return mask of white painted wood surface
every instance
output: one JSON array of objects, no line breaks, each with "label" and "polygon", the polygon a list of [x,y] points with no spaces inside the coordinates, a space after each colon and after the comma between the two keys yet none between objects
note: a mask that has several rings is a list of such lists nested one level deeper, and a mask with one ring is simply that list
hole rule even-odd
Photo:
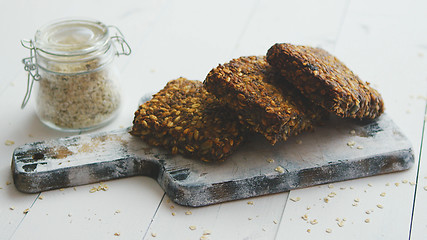
[{"label": "white painted wood surface", "polygon": [[[0,28],[3,32],[0,47],[0,127],[0,239],[215,239],[427,239],[427,190],[427,175],[426,154],[422,152],[422,140],[426,106],[427,86],[427,2],[422,0],[404,1],[348,1],[328,0],[282,1],[278,0],[224,1],[180,1],[172,0],[118,1],[13,1],[0,1]],[[289,42],[323,47],[335,54],[362,78],[370,82],[382,93],[386,103],[386,111],[410,139],[416,153],[416,165],[409,171],[315,187],[278,194],[195,209],[191,209],[171,204],[153,179],[138,177],[107,182],[108,191],[88,192],[95,185],[45,192],[40,196],[20,193],[11,185],[10,160],[14,148],[24,143],[70,135],[51,130],[43,126],[34,115],[33,100],[23,112],[19,109],[25,90],[26,75],[20,60],[29,54],[20,46],[19,39],[32,38],[37,28],[54,19],[71,16],[92,17],[117,26],[122,30],[133,49],[133,55],[119,59],[122,74],[125,106],[119,118],[110,125],[98,131],[110,130],[130,125],[139,99],[145,93],[157,91],[169,80],[180,76],[202,80],[212,67],[238,56],[264,54],[274,42]],[[11,146],[4,143],[8,140],[15,141]],[[202,235],[207,229],[211,234]],[[22,214],[28,207],[30,212]]]}]

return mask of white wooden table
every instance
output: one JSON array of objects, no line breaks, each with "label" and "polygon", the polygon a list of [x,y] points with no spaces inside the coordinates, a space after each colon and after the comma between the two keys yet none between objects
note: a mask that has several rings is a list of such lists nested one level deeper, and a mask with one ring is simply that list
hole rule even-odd
[{"label": "white wooden table", "polygon": [[[0,4],[0,29],[2,33],[0,47],[0,239],[409,239],[418,240],[427,239],[427,156],[422,151],[426,115],[427,85],[427,1],[310,0],[300,1],[267,0],[217,1],[178,0],[108,1],[48,1],[2,0]],[[288,42],[322,47],[336,55],[364,80],[372,83],[383,95],[386,105],[386,111],[412,142],[415,154],[415,165],[408,171],[307,188],[288,192],[193,209],[173,204],[154,180],[146,177],[137,177],[106,182],[109,191],[88,192],[95,184],[45,192],[38,194],[22,194],[13,186],[10,165],[13,149],[25,143],[71,135],[49,129],[41,124],[35,115],[33,98],[25,110],[19,110],[25,92],[26,74],[20,61],[30,53],[18,44],[21,39],[33,37],[36,29],[47,22],[58,18],[75,16],[95,18],[120,28],[133,49],[133,55],[119,59],[123,79],[122,86],[125,93],[125,106],[118,119],[98,132],[130,126],[139,98],[146,93],[158,91],[168,81],[181,76],[202,81],[210,69],[235,57],[246,55],[262,55],[275,42]],[[27,215],[22,212],[29,208]]]}]

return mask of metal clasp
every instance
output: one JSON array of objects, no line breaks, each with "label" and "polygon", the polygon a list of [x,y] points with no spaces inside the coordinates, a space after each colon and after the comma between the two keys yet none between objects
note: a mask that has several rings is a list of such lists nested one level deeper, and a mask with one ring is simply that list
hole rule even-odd
[{"label": "metal clasp", "polygon": [[121,51],[120,53],[118,50],[117,55],[126,55],[126,56],[130,55],[132,51],[129,45],[124,38],[124,36],[121,31],[117,27],[113,25],[109,25],[108,28],[111,28],[115,30],[115,35],[111,37],[111,40],[120,46]]},{"label": "metal clasp", "polygon": [[26,48],[30,50],[30,57],[29,57],[22,59],[22,63],[24,64],[24,70],[28,72],[27,85],[26,93],[24,97],[24,99],[21,105],[21,110],[25,107],[28,102],[31,95],[32,90],[34,82],[34,81],[38,81],[40,80],[40,76],[38,72],[37,60],[36,55],[36,49],[32,40],[21,40],[21,45]]}]

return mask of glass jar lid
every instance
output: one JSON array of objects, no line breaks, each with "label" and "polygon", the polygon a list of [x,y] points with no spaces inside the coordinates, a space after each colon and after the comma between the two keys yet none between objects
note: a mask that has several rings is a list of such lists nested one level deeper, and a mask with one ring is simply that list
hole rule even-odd
[{"label": "glass jar lid", "polygon": [[99,21],[89,20],[85,20],[65,19],[67,20],[58,21],[41,27],[35,34],[34,43],[36,49],[48,54],[64,56],[73,56],[86,54],[108,47],[110,37],[109,36],[108,27]]}]

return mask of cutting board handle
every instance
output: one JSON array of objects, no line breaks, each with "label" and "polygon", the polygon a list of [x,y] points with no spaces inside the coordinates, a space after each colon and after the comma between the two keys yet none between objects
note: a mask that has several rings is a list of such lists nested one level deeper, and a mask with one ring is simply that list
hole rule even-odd
[{"label": "cutting board handle", "polygon": [[160,150],[149,147],[142,141],[128,133],[129,128],[105,133],[75,136],[25,144],[15,149],[12,158],[12,169],[15,186],[20,191],[28,193],[35,193],[48,190],[68,187],[126,177],[137,176],[148,176],[157,180],[163,166],[162,163],[164,158],[167,153]]}]

